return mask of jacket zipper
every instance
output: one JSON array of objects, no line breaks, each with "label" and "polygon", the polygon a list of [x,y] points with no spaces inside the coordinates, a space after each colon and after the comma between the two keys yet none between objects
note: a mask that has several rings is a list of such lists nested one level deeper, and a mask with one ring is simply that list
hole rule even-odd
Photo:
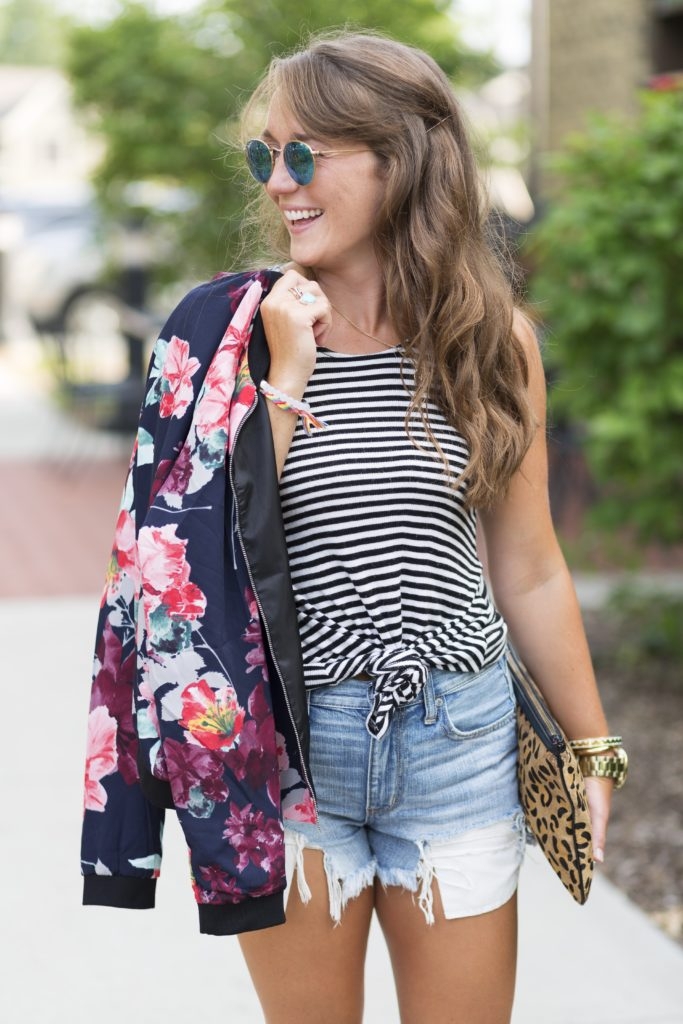
[{"label": "jacket zipper", "polygon": [[[317,814],[317,804],[301,747],[298,731],[294,722],[289,699],[281,670],[276,657],[266,617],[256,588],[252,571],[247,556],[240,527],[238,507],[233,474],[233,458],[230,457],[229,477],[234,505],[234,523],[250,582],[260,613],[272,659],[278,674],[291,725],[296,741],[304,780],[307,786]],[[255,394],[255,398],[238,426],[233,442],[232,451],[234,453],[242,427],[256,407],[259,398]]]}]

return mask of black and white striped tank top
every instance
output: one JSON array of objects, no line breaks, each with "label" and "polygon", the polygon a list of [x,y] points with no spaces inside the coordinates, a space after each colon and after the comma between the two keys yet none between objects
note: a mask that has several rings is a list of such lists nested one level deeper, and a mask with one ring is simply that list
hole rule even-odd
[{"label": "black and white striped tank top", "polygon": [[[404,360],[402,381],[400,348],[354,356],[320,348],[304,397],[315,415],[328,422],[328,428],[307,434],[299,419],[280,482],[281,503],[303,655],[305,684],[312,688],[367,672],[374,680],[375,697],[367,728],[377,738],[384,733],[393,709],[414,698],[424,684],[428,666],[459,671],[477,671],[498,659],[506,645],[506,628],[487,591],[476,546],[476,514],[463,508],[463,492],[447,487],[442,463],[417,414],[411,419],[411,433],[427,451],[416,449],[405,432],[404,419],[414,378],[413,365]],[[467,462],[465,440],[450,426],[435,405],[429,404],[430,425],[457,476]]]}]

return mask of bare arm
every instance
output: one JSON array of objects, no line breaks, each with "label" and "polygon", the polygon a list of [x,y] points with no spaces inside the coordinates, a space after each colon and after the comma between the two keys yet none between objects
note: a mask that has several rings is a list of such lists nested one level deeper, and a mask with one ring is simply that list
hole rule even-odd
[{"label": "bare arm", "polygon": [[[551,708],[570,739],[594,736],[607,736],[609,732],[597,687],[573,582],[557,540],[551,520],[547,485],[546,416],[545,382],[541,360],[533,330],[523,317],[516,316],[515,331],[526,351],[530,369],[530,391],[538,424],[534,440],[506,495],[492,510],[482,513],[481,519],[485,540],[489,575],[496,604],[508,624],[512,642],[543,692]],[[606,780],[590,778],[586,781],[593,822],[596,860],[603,847],[612,783]]]}]

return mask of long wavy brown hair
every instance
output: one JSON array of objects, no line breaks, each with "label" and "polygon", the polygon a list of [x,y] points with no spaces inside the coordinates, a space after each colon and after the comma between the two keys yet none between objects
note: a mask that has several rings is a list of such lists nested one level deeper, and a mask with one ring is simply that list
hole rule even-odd
[{"label": "long wavy brown hair", "polygon": [[[387,312],[415,369],[415,387],[406,417],[406,429],[416,447],[422,447],[410,433],[409,420],[416,409],[455,489],[466,483],[465,503],[469,507],[489,507],[505,491],[531,443],[536,425],[528,396],[528,369],[524,351],[513,333],[513,298],[511,286],[486,234],[487,208],[464,118],[449,81],[435,61],[424,52],[379,35],[343,31],[314,37],[300,52],[274,60],[244,110],[243,133],[263,114],[275,91],[310,136],[333,143],[359,143],[377,153],[387,188],[376,228],[376,248],[384,282]],[[470,457],[464,472],[454,478],[446,456],[428,424],[427,396],[466,440]],[[286,228],[262,188],[257,215],[263,241],[268,239],[270,255],[287,256],[289,248]]]}]

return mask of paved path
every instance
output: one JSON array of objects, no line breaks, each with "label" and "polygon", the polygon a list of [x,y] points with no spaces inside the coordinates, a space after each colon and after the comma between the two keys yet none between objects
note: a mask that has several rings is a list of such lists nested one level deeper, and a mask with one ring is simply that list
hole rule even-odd
[{"label": "paved path", "polygon": [[[156,911],[139,912],[80,906],[81,888],[78,863],[82,773],[92,638],[98,602],[95,594],[89,597],[0,602],[0,643],[3,654],[3,766],[0,797],[5,811],[0,892],[6,941],[0,990],[0,1019],[6,1024],[174,1024],[210,1017],[231,1024],[258,1024],[262,1019],[235,939],[200,936],[187,874],[185,846],[177,823],[169,814]],[[520,892],[520,966],[514,1024],[683,1024],[683,951],[654,927],[646,917],[600,876],[586,907],[573,904],[538,852],[532,849],[524,866]],[[398,1024],[391,974],[381,937],[374,927],[368,956],[366,1024]]]}]

